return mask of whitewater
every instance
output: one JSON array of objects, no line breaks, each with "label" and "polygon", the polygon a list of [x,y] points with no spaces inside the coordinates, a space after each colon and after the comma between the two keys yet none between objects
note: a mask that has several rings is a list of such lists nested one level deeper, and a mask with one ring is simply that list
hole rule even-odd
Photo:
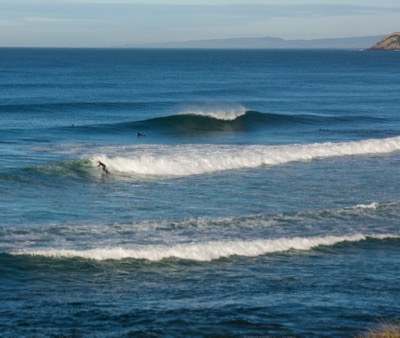
[{"label": "whitewater", "polygon": [[[291,238],[258,240],[248,241],[213,242],[182,244],[178,244],[174,246],[166,246],[156,245],[149,247],[138,246],[131,248],[101,248],[85,250],[47,249],[48,250],[16,251],[10,253],[14,255],[23,255],[40,256],[58,258],[81,258],[97,260],[142,259],[153,261],[157,261],[168,258],[174,258],[187,260],[204,261],[208,261],[225,257],[237,256],[254,257],[271,253],[281,252],[291,250],[309,250],[318,246],[331,246],[341,242],[352,242],[366,240],[368,237],[362,234],[337,237],[336,236],[303,238]],[[369,236],[372,238],[385,239],[388,238],[400,238],[400,235],[381,234]]]},{"label": "whitewater", "polygon": [[329,143],[301,145],[297,144],[280,146],[231,146],[199,145],[171,146],[156,145],[148,147],[115,147],[107,148],[107,153],[93,156],[91,162],[96,166],[99,160],[107,164],[108,168],[116,172],[144,175],[167,176],[182,176],[211,173],[216,171],[233,170],[266,166],[275,166],[298,161],[309,161],[324,158],[346,156],[362,156],[382,154],[400,150],[400,137],[393,138],[364,140],[356,142]]}]

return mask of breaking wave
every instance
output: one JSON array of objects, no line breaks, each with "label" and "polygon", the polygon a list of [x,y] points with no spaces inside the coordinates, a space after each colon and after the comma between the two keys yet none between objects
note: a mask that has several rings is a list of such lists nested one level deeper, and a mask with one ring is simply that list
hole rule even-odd
[{"label": "breaking wave", "polygon": [[50,162],[16,171],[0,173],[0,177],[5,180],[17,180],[31,174],[66,178],[89,179],[98,177],[102,172],[98,165],[98,161],[105,163],[111,174],[134,176],[148,176],[165,178],[172,177],[180,177],[212,173],[231,170],[251,169],[283,165],[293,162],[303,162],[326,158],[349,156],[362,156],[386,154],[400,150],[400,137],[381,139],[371,139],[349,142],[277,145],[228,145],[194,144],[175,145],[145,144],[106,146],[89,145],[84,143],[59,145],[49,148],[41,147],[41,151],[65,153],[72,159],[69,160]]},{"label": "breaking wave", "polygon": [[109,152],[92,156],[92,162],[94,166],[99,159],[107,165],[110,171],[130,174],[164,176],[183,176],[210,173],[219,171],[282,165],[292,162],[308,161],[317,159],[344,156],[357,156],[383,154],[400,150],[400,137],[382,139],[371,139],[360,141],[333,143],[321,143],[302,145],[295,144],[291,145],[271,146],[256,145],[252,146],[207,145],[155,146],[112,148],[104,149]]},{"label": "breaking wave", "polygon": [[247,112],[246,108],[242,105],[226,104],[204,104],[200,106],[190,106],[184,109],[179,115],[199,116],[203,116],[213,118],[217,120],[232,121],[246,114]]},{"label": "breaking wave", "polygon": [[[207,261],[235,256],[253,257],[295,250],[308,251],[321,246],[333,246],[339,243],[367,241],[368,248],[372,248],[378,244],[380,240],[399,240],[400,235],[396,226],[392,225],[399,215],[399,201],[391,202],[375,202],[365,205],[359,204],[343,208],[330,210],[311,210],[292,213],[279,213],[217,218],[192,218],[180,220],[142,220],[127,224],[96,224],[76,223],[58,224],[20,228],[0,227],[1,251],[8,254],[58,258],[79,258],[95,260],[114,260],[131,259],[157,261],[168,259]],[[390,225],[376,228],[377,217]]]},{"label": "breaking wave", "polygon": [[79,258],[95,260],[110,260],[137,259],[153,261],[158,261],[171,258],[183,260],[208,261],[235,256],[251,257],[255,257],[267,254],[294,250],[307,251],[320,246],[332,246],[342,242],[357,242],[369,239],[376,239],[399,238],[400,236],[388,234],[372,235],[368,236],[360,234],[344,236],[306,237],[283,238],[275,239],[261,239],[246,241],[218,241],[202,242],[168,245],[139,245],[132,247],[119,247],[99,248],[84,250],[51,249],[39,250],[26,250],[10,252],[14,255],[24,255],[39,256],[55,258]]}]

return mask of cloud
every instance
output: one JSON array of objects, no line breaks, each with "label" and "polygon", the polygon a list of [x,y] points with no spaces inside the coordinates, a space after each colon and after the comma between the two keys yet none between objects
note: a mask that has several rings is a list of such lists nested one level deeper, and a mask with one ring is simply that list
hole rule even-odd
[{"label": "cloud", "polygon": [[62,23],[70,21],[71,20],[65,19],[56,18],[48,17],[25,17],[24,20],[25,22],[38,23]]},{"label": "cloud", "polygon": [[50,24],[54,24],[75,23],[82,23],[95,22],[95,20],[89,19],[82,19],[66,18],[46,17],[25,17],[23,21],[29,23]]},{"label": "cloud", "polygon": [[7,20],[4,20],[0,19],[0,26],[18,26],[22,24],[19,22]]},{"label": "cloud", "polygon": [[239,13],[243,16],[259,17],[260,16],[268,18],[273,17],[298,17],[333,16],[356,15],[361,15],[375,13],[391,13],[394,11],[400,12],[400,7],[361,6],[359,5],[343,5],[321,4],[281,5],[251,4],[238,4],[234,5],[206,6],[196,8],[201,12],[218,13],[226,15],[236,15]]},{"label": "cloud", "polygon": [[150,21],[155,15],[160,21],[166,21],[172,17],[177,21],[198,20],[205,17],[218,19],[219,18],[265,18],[263,19],[282,17],[323,17],[374,14],[400,12],[400,7],[376,6],[340,4],[309,4],[292,0],[291,5],[283,1],[279,3],[237,3],[228,2],[210,3],[205,2],[199,3],[188,0],[178,4],[176,0],[161,1],[157,0],[150,2],[143,0],[141,2],[129,0],[125,1],[95,0],[45,0],[39,1],[14,0],[6,1],[4,7],[6,15],[9,13],[14,16],[21,16],[36,19],[48,22],[54,17],[54,23],[67,16],[74,18],[84,15],[95,18],[102,17],[118,17],[124,20],[128,15],[132,19],[147,17]]}]

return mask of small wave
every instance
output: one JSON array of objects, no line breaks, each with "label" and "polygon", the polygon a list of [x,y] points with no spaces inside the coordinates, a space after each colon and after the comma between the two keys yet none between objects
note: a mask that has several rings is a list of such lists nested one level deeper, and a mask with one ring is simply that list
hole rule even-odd
[{"label": "small wave", "polygon": [[110,171],[142,175],[167,176],[184,176],[209,173],[227,170],[235,170],[249,168],[255,168],[263,166],[275,166],[295,162],[307,161],[324,158],[346,156],[358,156],[389,153],[400,150],[400,137],[382,139],[372,139],[355,142],[325,143],[303,145],[263,146],[258,145],[252,146],[191,145],[171,146],[150,146],[130,148],[126,147],[113,149],[111,153],[94,155],[92,159],[93,166],[98,159],[107,164]]},{"label": "small wave", "polygon": [[369,204],[360,204],[355,207],[357,209],[376,209],[379,205],[379,203],[375,202],[373,202]]},{"label": "small wave", "polygon": [[[83,159],[81,160],[76,160],[58,161],[17,169],[11,169],[7,172],[0,173],[0,179],[7,181],[11,184],[11,182],[18,183],[31,181],[33,176],[35,177],[34,181],[38,183],[37,179],[45,179],[40,184],[44,184],[46,178],[55,177],[61,179],[84,180],[98,178],[100,171],[97,172],[93,170],[93,165],[89,159]],[[47,183],[52,185],[59,183],[57,180],[52,180]]]},{"label": "small wave", "polygon": [[74,160],[54,162],[38,166],[30,169],[38,173],[50,176],[71,177],[85,177],[92,176],[92,165],[90,161],[85,159],[81,160]]},{"label": "small wave", "polygon": [[100,261],[107,260],[138,259],[142,260],[157,261],[168,259],[174,259],[200,261],[208,261],[235,256],[250,257],[255,257],[268,254],[293,250],[307,251],[320,246],[332,246],[342,242],[356,242],[365,240],[369,238],[378,239],[395,238],[399,238],[400,236],[388,234],[372,235],[355,234],[347,236],[305,237],[270,239],[261,239],[246,241],[225,241],[201,242],[172,245],[158,245],[127,247],[118,247],[100,248],[85,250],[73,250],[57,249],[13,251],[9,254],[16,255],[23,255],[38,256],[54,258],[80,258]]}]

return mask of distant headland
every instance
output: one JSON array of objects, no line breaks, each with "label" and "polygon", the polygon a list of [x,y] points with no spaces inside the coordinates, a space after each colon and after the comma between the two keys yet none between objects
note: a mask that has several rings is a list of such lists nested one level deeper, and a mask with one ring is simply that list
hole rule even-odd
[{"label": "distant headland", "polygon": [[114,48],[172,48],[195,49],[342,49],[363,50],[367,49],[372,45],[381,39],[384,35],[376,36],[353,37],[341,38],[314,39],[309,40],[305,39],[289,40],[272,37],[246,38],[232,38],[222,39],[200,40],[185,41],[177,42],[150,43],[146,44],[131,44],[114,46]]},{"label": "distant headland", "polygon": [[400,50],[400,32],[394,32],[382,38],[379,43],[376,44],[369,48],[367,49],[372,50]]}]

